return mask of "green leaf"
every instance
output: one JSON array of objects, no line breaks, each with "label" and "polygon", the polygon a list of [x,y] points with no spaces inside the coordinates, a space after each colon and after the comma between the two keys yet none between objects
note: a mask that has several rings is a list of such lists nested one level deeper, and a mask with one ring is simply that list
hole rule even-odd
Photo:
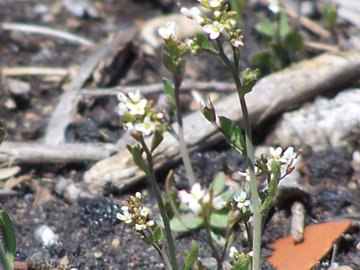
[{"label": "green leaf", "polygon": [[282,12],[280,13],[279,24],[279,33],[281,38],[283,39],[291,32],[291,28],[288,17],[284,12]]},{"label": "green leaf", "polygon": [[214,178],[211,185],[212,190],[217,194],[219,194],[224,190],[225,186],[225,184],[226,176],[224,172],[219,172]]},{"label": "green leaf", "polygon": [[284,45],[289,53],[292,54],[295,52],[300,51],[303,47],[303,39],[301,35],[298,31],[291,31],[286,37],[284,41]]},{"label": "green leaf", "polygon": [[265,36],[272,38],[276,37],[276,29],[273,24],[269,19],[262,17],[261,17],[259,22],[256,24],[255,28],[257,31]]},{"label": "green leaf", "polygon": [[165,50],[163,52],[163,61],[164,65],[168,71],[172,74],[176,74],[177,70],[177,67],[172,56]]},{"label": "green leaf", "polygon": [[151,153],[159,146],[163,139],[163,130],[159,128],[157,128],[154,133],[152,138],[151,147]]},{"label": "green leaf", "polygon": [[215,54],[218,54],[218,51],[217,51],[209,40],[207,36],[203,34],[198,34],[196,37],[197,42],[200,47],[205,50]]},{"label": "green leaf", "polygon": [[133,146],[135,147],[128,146],[128,149],[131,153],[134,161],[137,166],[147,174],[148,172],[148,166],[145,162],[142,156],[142,154],[143,150],[138,146]]},{"label": "green leaf", "polygon": [[226,242],[226,238],[224,237],[220,234],[214,233],[216,232],[211,231],[210,234],[211,232],[211,237],[215,242],[221,246],[225,246]]},{"label": "green leaf", "polygon": [[0,144],[5,140],[6,136],[7,126],[5,121],[0,121]]},{"label": "green leaf", "polygon": [[191,268],[196,261],[199,255],[199,248],[198,244],[194,241],[192,241],[192,243],[190,251],[188,251],[185,258],[183,270],[191,270]]},{"label": "green leaf", "polygon": [[241,131],[234,122],[227,118],[223,116],[219,116],[220,127],[220,131],[222,132],[229,144],[239,152],[243,154],[245,153],[246,146],[245,143],[244,137]]},{"label": "green leaf", "polygon": [[189,214],[183,215],[181,217],[181,222],[178,217],[174,217],[170,222],[171,230],[175,232],[184,233],[201,228],[203,224],[203,219],[190,213]]},{"label": "green leaf", "polygon": [[15,257],[16,247],[16,240],[14,228],[13,224],[10,218],[4,211],[0,211],[0,239],[1,251],[4,251],[5,254],[1,254],[4,253],[0,251],[1,255],[5,255],[6,257],[5,259],[4,256],[0,256],[0,259],[3,266],[9,264],[11,268],[9,269],[13,269],[13,265]]},{"label": "green leaf", "polygon": [[169,81],[167,79],[163,78],[163,82],[164,90],[166,94],[172,103],[173,102],[175,105],[175,91],[173,87]]},{"label": "green leaf", "polygon": [[160,225],[159,227],[158,225],[154,231],[154,237],[156,242],[159,242],[163,241],[164,238],[163,235]]},{"label": "green leaf", "polygon": [[338,8],[336,5],[328,3],[327,2],[324,6],[322,16],[325,20],[327,25],[330,29],[334,28],[338,15]]},{"label": "green leaf", "polygon": [[142,239],[146,244],[153,245],[155,243],[155,239],[154,235],[151,235],[147,236]]},{"label": "green leaf", "polygon": [[247,270],[249,269],[250,261],[250,257],[248,256],[244,256],[244,257],[240,259],[240,261],[236,263],[232,266],[231,270]]},{"label": "green leaf", "polygon": [[216,228],[214,229],[219,229],[223,230],[227,228],[228,222],[228,217],[227,213],[213,213],[210,217],[210,223],[211,227]]}]

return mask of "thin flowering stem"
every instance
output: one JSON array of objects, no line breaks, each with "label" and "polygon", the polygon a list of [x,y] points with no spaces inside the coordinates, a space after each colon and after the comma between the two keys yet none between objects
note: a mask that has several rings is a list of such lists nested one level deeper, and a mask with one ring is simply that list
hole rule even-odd
[{"label": "thin flowering stem", "polygon": [[262,224],[262,217],[260,199],[257,184],[254,163],[254,152],[252,140],[251,125],[245,98],[244,94],[241,93],[242,84],[239,76],[240,70],[234,68],[238,65],[232,62],[228,59],[223,50],[222,45],[220,40],[217,40],[218,49],[220,57],[231,73],[235,82],[237,90],[242,112],[245,132],[246,152],[246,156],[247,166],[249,170],[250,182],[250,188],[253,207],[254,222],[252,247],[253,251],[252,270],[260,270],[261,260],[260,261],[261,253],[261,246]]},{"label": "thin flowering stem", "polygon": [[195,178],[189,154],[184,136],[183,123],[182,118],[182,114],[180,106],[180,93],[181,77],[178,75],[174,75],[174,81],[175,99],[176,113],[178,125],[178,138],[180,151],[183,161],[187,178],[189,182],[189,185],[192,186],[195,182]]},{"label": "thin flowering stem", "polygon": [[166,241],[168,245],[172,270],[178,270],[178,264],[176,256],[176,250],[174,238],[173,238],[169,221],[169,218],[166,212],[165,208],[157,182],[154,171],[153,166],[153,161],[151,153],[142,137],[140,140],[139,140],[145,152],[148,165],[147,175],[150,179],[151,185],[151,189],[156,199],[163,222],[165,231],[165,235]]},{"label": "thin flowering stem", "polygon": [[218,270],[222,270],[223,269],[222,262],[222,258],[214,244],[213,241],[211,234],[210,220],[211,214],[211,208],[213,196],[213,192],[211,190],[210,195],[210,204],[208,208],[206,210],[204,214],[204,220],[205,230],[208,240],[209,245],[212,252],[212,254],[215,259],[217,263],[217,268]]}]

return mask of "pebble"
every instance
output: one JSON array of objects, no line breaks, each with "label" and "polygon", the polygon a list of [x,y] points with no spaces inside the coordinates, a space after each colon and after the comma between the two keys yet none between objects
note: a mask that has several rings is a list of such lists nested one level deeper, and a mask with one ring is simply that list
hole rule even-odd
[{"label": "pebble", "polygon": [[57,246],[58,244],[59,235],[55,233],[54,232],[49,226],[46,225],[42,225],[36,228],[34,234],[37,241],[45,247]]},{"label": "pebble", "polygon": [[308,104],[295,111],[286,113],[282,116],[275,129],[266,139],[266,143],[274,145],[279,145],[283,147],[293,146],[297,149],[310,147],[315,152],[321,151],[327,148],[335,148],[347,146],[345,138],[359,125],[360,105],[360,89],[354,89],[341,92],[335,97],[331,99],[320,97],[315,100],[312,104]]}]

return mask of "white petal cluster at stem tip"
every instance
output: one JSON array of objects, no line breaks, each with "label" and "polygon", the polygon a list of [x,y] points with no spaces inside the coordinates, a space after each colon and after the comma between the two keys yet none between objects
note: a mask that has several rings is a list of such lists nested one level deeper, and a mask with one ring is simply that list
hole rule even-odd
[{"label": "white petal cluster at stem tip", "polygon": [[165,40],[174,39],[176,38],[175,33],[175,26],[176,26],[175,22],[167,22],[166,26],[164,27],[159,28],[158,31],[159,35]]},{"label": "white petal cluster at stem tip", "polygon": [[213,21],[212,23],[204,25],[203,28],[204,31],[208,34],[209,34],[210,39],[217,39],[220,35],[220,33],[224,30],[224,26],[220,23],[217,21]]}]

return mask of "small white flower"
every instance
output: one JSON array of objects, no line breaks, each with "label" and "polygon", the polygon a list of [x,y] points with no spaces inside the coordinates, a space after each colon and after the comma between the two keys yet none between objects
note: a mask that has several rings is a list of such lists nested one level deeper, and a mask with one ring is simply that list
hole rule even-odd
[{"label": "small white flower", "polygon": [[142,208],[140,212],[140,215],[146,218],[147,217],[149,212],[146,208]]},{"label": "small white flower", "polygon": [[[250,176],[249,169],[246,169],[245,172],[239,171],[240,176],[245,177],[245,180],[249,182],[250,180]],[[254,167],[255,173],[255,175],[257,175],[259,171],[258,167],[256,166]]]},{"label": "small white flower", "polygon": [[165,27],[162,27],[158,29],[158,32],[161,37],[166,40],[171,39],[176,39],[175,32],[175,22],[168,22]]},{"label": "small white flower", "polygon": [[142,231],[146,229],[146,225],[144,224],[135,224],[135,229],[138,231]]},{"label": "small white flower", "polygon": [[129,102],[129,100],[127,96],[123,93],[118,93],[117,96],[118,100],[122,103],[126,103],[125,104]]},{"label": "small white flower", "polygon": [[222,0],[209,0],[209,3],[210,7],[215,8],[219,7],[222,3],[224,1]]},{"label": "small white flower", "polygon": [[190,191],[190,193],[184,190],[179,191],[178,194],[179,198],[182,203],[190,205],[189,206],[189,207],[193,213],[198,214],[202,211],[202,207],[200,203],[200,202],[203,198],[205,194],[205,191],[201,189],[201,187],[199,183],[195,183],[192,187]]},{"label": "small white flower", "polygon": [[182,7],[180,10],[181,13],[191,19],[195,22],[200,25],[204,23],[205,21],[203,17],[203,15],[200,10],[196,7],[192,7],[191,9],[185,8],[187,7]]},{"label": "small white flower", "polygon": [[132,222],[132,217],[133,219],[132,213],[131,215],[128,211],[128,208],[125,206],[124,206],[121,208],[123,212],[123,214],[119,213],[117,213],[116,217],[120,220],[121,220],[128,224]]},{"label": "small white flower", "polygon": [[244,45],[242,40],[236,39],[232,40],[231,39],[231,43],[233,47],[238,48],[243,46]]},{"label": "small white flower", "polygon": [[135,195],[135,197],[139,199],[140,201],[142,197],[142,196],[140,192],[136,192]]},{"label": "small white flower", "polygon": [[147,100],[145,99],[141,99],[139,102],[135,103],[127,103],[127,106],[131,115],[144,115],[145,113],[145,108],[147,104]]},{"label": "small white flower", "polygon": [[207,33],[209,34],[210,39],[217,39],[220,35],[220,33],[224,30],[224,26],[220,23],[216,21],[213,22],[213,23],[203,26],[203,30]]},{"label": "small white flower", "polygon": [[152,227],[156,224],[155,223],[153,220],[149,220],[148,222],[147,220],[146,226],[151,227]]},{"label": "small white flower", "polygon": [[132,123],[128,122],[126,123],[124,128],[129,131],[130,131],[130,132],[134,130],[134,127]]},{"label": "small white flower", "polygon": [[233,246],[231,246],[229,250],[229,257],[233,259],[235,256],[235,255],[239,253],[237,249]]},{"label": "small white flower", "polygon": [[141,97],[140,95],[140,91],[138,90],[135,92],[130,92],[128,95],[131,100],[135,103],[141,102],[140,101]]},{"label": "small white flower", "polygon": [[125,103],[121,102],[118,104],[118,113],[120,116],[124,116],[127,111],[128,113],[128,109]]},{"label": "small white flower", "polygon": [[268,6],[269,10],[275,14],[278,14],[280,11],[280,5],[279,0],[268,0]]},{"label": "small white flower", "polygon": [[156,130],[156,125],[155,123],[151,121],[150,117],[147,116],[142,123],[139,123],[135,124],[134,129],[142,133],[146,136],[148,136]]}]

